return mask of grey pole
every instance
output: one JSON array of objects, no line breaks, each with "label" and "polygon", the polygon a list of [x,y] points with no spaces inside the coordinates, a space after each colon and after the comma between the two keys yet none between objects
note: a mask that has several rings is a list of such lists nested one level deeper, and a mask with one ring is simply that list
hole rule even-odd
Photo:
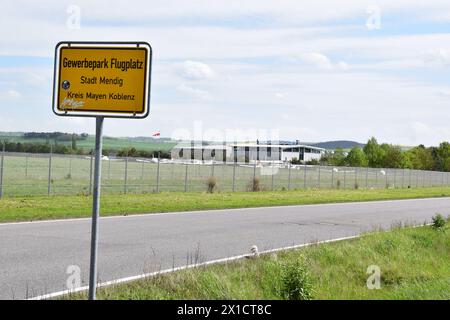
[{"label": "grey pole", "polygon": [[71,178],[72,168],[72,159],[70,156],[69,163],[69,175]]},{"label": "grey pole", "polygon": [[344,167],[344,171],[343,182],[343,189],[347,188],[346,187],[346,170],[347,172],[346,167]]},{"label": "grey pole", "polygon": [[420,187],[419,186],[419,175],[420,171],[415,170],[416,178],[416,188]]},{"label": "grey pole", "polygon": [[92,192],[92,182],[93,166],[93,152],[95,151],[91,150],[90,165],[90,172],[89,176],[90,174],[89,181],[89,196]]},{"label": "grey pole", "polygon": [[378,188],[378,168],[376,171],[376,175],[375,188]]},{"label": "grey pole", "polygon": [[253,181],[255,181],[256,177],[256,162],[255,160],[253,171]]},{"label": "grey pole", "polygon": [[4,163],[5,147],[5,143],[3,140],[2,154],[1,158],[0,171],[0,199],[2,198],[3,194],[3,181]]},{"label": "grey pole", "polygon": [[108,158],[108,177],[109,181],[111,177],[111,160],[112,159]]},{"label": "grey pole", "polygon": [[188,170],[188,164],[186,164],[185,167],[185,177],[184,181],[185,179],[184,184],[184,192],[187,192],[187,186]]},{"label": "grey pole", "polygon": [[366,189],[368,189],[368,179],[369,167],[366,167]]},{"label": "grey pole", "polygon": [[234,162],[233,165],[232,183],[232,192],[235,192],[235,184],[236,168],[236,162]]},{"label": "grey pole", "polygon": [[304,189],[306,189],[306,162],[304,165]]},{"label": "grey pole", "polygon": [[384,187],[388,188],[389,184],[388,186],[388,170],[386,167],[385,171],[386,179],[386,186]]},{"label": "grey pole", "polygon": [[291,186],[291,164],[289,161],[288,166],[288,190],[290,190]]},{"label": "grey pole", "polygon": [[274,189],[274,172],[273,163],[272,161],[271,170],[271,191],[275,190]]},{"label": "grey pole", "polygon": [[358,181],[358,167],[356,167],[354,168],[355,172],[354,170],[355,174],[355,182],[354,187],[356,190],[358,186],[359,188]]},{"label": "grey pole", "polygon": [[127,188],[128,172],[128,155],[125,160],[125,165],[124,182],[124,194],[128,193],[127,192]]},{"label": "grey pole", "polygon": [[394,176],[393,181],[394,179],[393,185],[394,183],[394,188],[396,188],[396,181],[397,169],[394,169]]},{"label": "grey pole", "polygon": [[320,189],[321,171],[321,167],[319,164],[318,169],[318,189]]},{"label": "grey pole", "polygon": [[144,167],[145,163],[143,160],[141,170],[141,180],[144,180]]},{"label": "grey pole", "polygon": [[91,239],[90,273],[89,284],[89,300],[96,300],[97,273],[97,262],[98,240],[98,221],[100,210],[100,198],[101,176],[101,168],[102,146],[103,124],[104,117],[96,117],[96,133],[95,156],[95,174],[94,179],[93,202],[92,220]]},{"label": "grey pole", "polygon": [[158,154],[157,170],[156,183],[156,192],[159,193],[159,188],[160,172],[160,155]]},{"label": "grey pole", "polygon": [[404,188],[404,181],[405,175],[405,171],[406,170],[402,169],[402,188]]},{"label": "grey pole", "polygon": [[331,189],[335,188],[334,187],[334,166],[331,170]]},{"label": "grey pole", "polygon": [[26,159],[25,174],[25,178],[29,177],[28,176],[28,154],[26,154],[25,161]]},{"label": "grey pole", "polygon": [[50,147],[49,161],[48,168],[48,195],[50,195],[51,191],[51,176],[52,160],[52,144]]}]

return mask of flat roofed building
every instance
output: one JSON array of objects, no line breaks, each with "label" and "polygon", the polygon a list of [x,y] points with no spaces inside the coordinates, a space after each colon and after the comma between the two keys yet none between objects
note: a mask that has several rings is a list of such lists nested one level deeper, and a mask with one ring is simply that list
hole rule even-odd
[{"label": "flat roofed building", "polygon": [[243,162],[247,163],[254,162],[286,162],[295,159],[306,162],[314,159],[319,160],[326,149],[306,145],[296,144],[273,144],[267,143],[263,144],[253,143],[243,143],[231,144],[211,145],[193,144],[179,145],[172,149],[172,158],[177,159],[207,161],[211,160],[227,162]]}]

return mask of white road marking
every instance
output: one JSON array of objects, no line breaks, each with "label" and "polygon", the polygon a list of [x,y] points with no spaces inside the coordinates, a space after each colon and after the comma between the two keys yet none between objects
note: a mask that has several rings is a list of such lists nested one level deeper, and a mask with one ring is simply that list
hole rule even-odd
[{"label": "white road marking", "polygon": [[[251,256],[248,254],[208,261],[201,263],[188,265],[155,272],[122,278],[109,281],[97,284],[97,288],[105,287],[133,281],[141,279],[155,276],[174,272],[214,264],[224,263],[238,260]],[[276,252],[300,248],[318,244],[322,244],[354,239],[361,237],[360,235],[351,236],[307,243],[262,251],[261,250],[260,255]],[[26,300],[43,300],[76,293],[86,291],[89,289],[88,285],[71,290],[67,290],[41,295]]]}]

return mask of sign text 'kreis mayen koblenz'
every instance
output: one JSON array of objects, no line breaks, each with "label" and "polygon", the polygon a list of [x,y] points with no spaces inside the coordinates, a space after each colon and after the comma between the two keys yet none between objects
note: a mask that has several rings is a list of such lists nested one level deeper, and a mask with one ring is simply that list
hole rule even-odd
[{"label": "sign text 'kreis mayen koblenz'", "polygon": [[150,86],[151,48],[147,43],[122,43],[110,44],[88,43],[60,43],[56,48],[55,71],[55,85],[53,107],[55,113],[62,115],[102,116],[144,118],[148,113]]}]

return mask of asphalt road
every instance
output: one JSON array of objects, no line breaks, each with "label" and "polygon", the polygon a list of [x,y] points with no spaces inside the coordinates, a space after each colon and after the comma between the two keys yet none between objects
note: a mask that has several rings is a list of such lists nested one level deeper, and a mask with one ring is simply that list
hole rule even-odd
[{"label": "asphalt road", "polygon": [[[321,240],[350,236],[381,227],[388,228],[399,221],[418,224],[429,221],[437,211],[447,216],[450,212],[450,198],[316,205],[239,209],[163,214],[155,214],[100,218],[99,278],[101,282],[184,265],[248,253],[252,245],[257,245],[260,251]],[[90,219],[5,224],[0,224],[0,299],[21,299],[68,289],[66,285],[68,265],[80,266],[83,287],[89,279],[90,234]]]}]

